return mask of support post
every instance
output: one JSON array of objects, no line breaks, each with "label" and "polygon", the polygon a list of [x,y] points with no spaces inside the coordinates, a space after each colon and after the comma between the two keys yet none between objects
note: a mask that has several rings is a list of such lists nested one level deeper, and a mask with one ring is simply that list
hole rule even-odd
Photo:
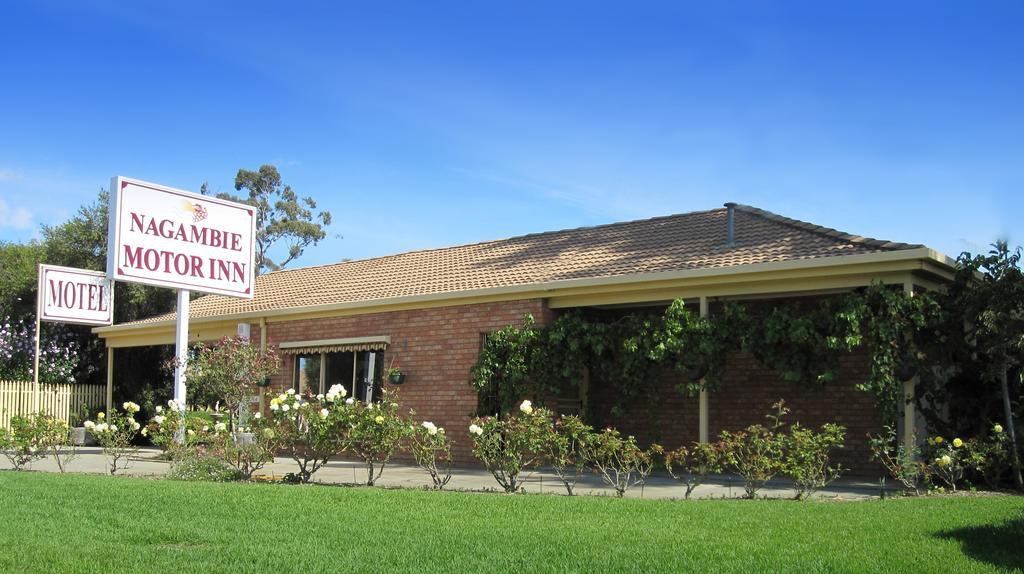
[{"label": "support post", "polygon": [[[709,434],[709,399],[707,390],[703,388],[703,379],[702,382],[702,387],[699,393],[699,441],[702,443],[708,443],[710,439]],[[709,306],[707,296],[701,296],[699,300],[700,315],[703,319],[709,317]]]},{"label": "support post", "polygon": [[114,359],[114,348],[108,346],[107,350],[106,393],[106,412],[111,413],[113,406],[113,379],[114,375],[113,371]]},{"label": "support post", "polygon": [[[906,452],[911,452],[916,446],[915,426],[916,424],[916,411],[914,401],[914,396],[917,377],[915,376],[903,384],[903,445]],[[905,293],[912,297],[914,294],[913,287],[913,283],[908,281],[903,284]]]},{"label": "support post", "polygon": [[[261,353],[266,352],[268,339],[267,332],[267,323],[265,317],[261,317],[259,322],[260,330],[260,347]],[[265,389],[259,393],[259,412],[262,414],[264,410],[265,395],[268,389]]]},{"label": "support post", "polygon": [[44,293],[42,265],[37,266],[37,300],[34,337],[33,374],[33,412],[39,415],[40,407],[39,366],[40,342],[41,335],[40,331],[41,323],[42,304]]},{"label": "support post", "polygon": [[[188,343],[190,300],[190,291],[185,289],[179,289],[177,295],[177,311],[175,339],[174,399],[180,410],[183,421],[186,414],[186,370],[188,355]],[[184,424],[175,437],[179,444],[184,442]]]}]

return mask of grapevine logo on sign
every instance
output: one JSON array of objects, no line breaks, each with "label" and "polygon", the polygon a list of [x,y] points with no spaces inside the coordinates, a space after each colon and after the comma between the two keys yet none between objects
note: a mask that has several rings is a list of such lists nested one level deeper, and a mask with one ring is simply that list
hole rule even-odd
[{"label": "grapevine logo on sign", "polygon": [[112,321],[113,295],[113,282],[107,278],[105,273],[48,265],[40,265],[40,288],[41,321],[60,322],[95,325],[110,325]]},{"label": "grapevine logo on sign", "polygon": [[108,274],[115,280],[248,298],[253,298],[255,218],[254,207],[122,177],[114,177],[111,185],[108,254]]}]

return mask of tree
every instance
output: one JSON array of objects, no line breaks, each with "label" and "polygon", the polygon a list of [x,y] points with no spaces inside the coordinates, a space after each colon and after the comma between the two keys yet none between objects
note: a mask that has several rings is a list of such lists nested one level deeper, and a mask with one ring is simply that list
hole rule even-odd
[{"label": "tree", "polygon": [[1011,439],[1013,474],[1018,488],[1024,488],[1015,428],[1009,380],[1011,372],[1018,372],[1024,364],[1024,272],[1020,269],[1021,249],[1010,251],[1006,243],[1001,241],[994,244],[992,250],[986,255],[961,254],[954,283],[948,288],[946,308],[961,311],[956,317],[963,326],[964,340],[975,353],[986,355],[988,359],[983,375],[989,382],[998,383],[1002,400],[1006,429]]},{"label": "tree", "polygon": [[[284,185],[276,166],[265,164],[256,171],[239,169],[235,179],[235,191],[247,190],[249,197],[241,198],[228,193],[219,193],[216,197],[249,204],[256,208],[256,232],[257,236],[256,267],[257,274],[281,269],[301,255],[307,246],[315,245],[327,236],[324,228],[331,224],[331,213],[324,211],[314,214],[317,204],[311,197],[299,198],[289,185]],[[274,246],[283,243],[287,245],[287,252],[280,261],[272,261],[270,253]],[[206,183],[201,190],[206,194]]]},{"label": "tree", "polygon": [[35,298],[30,295],[34,292],[37,279],[37,265],[43,261],[45,250],[42,244],[34,241],[24,244],[0,242],[0,318],[9,317],[18,320],[34,319],[35,307]]}]

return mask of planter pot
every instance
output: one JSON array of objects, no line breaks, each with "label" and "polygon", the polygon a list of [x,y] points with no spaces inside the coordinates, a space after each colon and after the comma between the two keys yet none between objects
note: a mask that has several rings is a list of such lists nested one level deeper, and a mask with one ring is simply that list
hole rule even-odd
[{"label": "planter pot", "polygon": [[94,437],[83,427],[72,427],[69,432],[69,439],[71,444],[77,446],[91,446],[96,444]]},{"label": "planter pot", "polygon": [[271,382],[270,378],[268,377],[257,382],[257,386],[265,388],[270,386]]},{"label": "planter pot", "polygon": [[917,367],[912,360],[904,359],[898,363],[894,369],[894,376],[901,382],[906,382],[912,379],[917,373]]},{"label": "planter pot", "polygon": [[687,370],[686,374],[690,381],[696,382],[703,378],[707,374],[708,370],[707,366],[701,365],[700,366],[692,367]]},{"label": "planter pot", "polygon": [[404,383],[406,377],[405,373],[394,373],[389,375],[389,382],[394,385],[400,385]]},{"label": "planter pot", "polygon": [[233,433],[234,439],[237,445],[242,446],[255,444],[255,437],[254,433],[243,432]]}]

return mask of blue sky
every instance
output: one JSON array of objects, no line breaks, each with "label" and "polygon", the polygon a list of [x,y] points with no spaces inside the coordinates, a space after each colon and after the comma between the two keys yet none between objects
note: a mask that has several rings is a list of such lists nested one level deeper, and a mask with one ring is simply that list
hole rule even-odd
[{"label": "blue sky", "polygon": [[1020,199],[1024,185],[1024,8],[1021,2],[588,2],[230,3],[220,2],[42,2],[4,2],[0,39],[0,240],[23,241],[38,235],[38,225],[62,222],[118,174],[195,191],[206,180],[214,191],[231,191],[236,170],[273,162],[296,192],[312,196],[335,216],[330,238],[298,261],[305,265],[711,208],[732,200],[847,231],[881,238],[925,243],[949,254],[983,250],[998,237],[1024,243]]}]

